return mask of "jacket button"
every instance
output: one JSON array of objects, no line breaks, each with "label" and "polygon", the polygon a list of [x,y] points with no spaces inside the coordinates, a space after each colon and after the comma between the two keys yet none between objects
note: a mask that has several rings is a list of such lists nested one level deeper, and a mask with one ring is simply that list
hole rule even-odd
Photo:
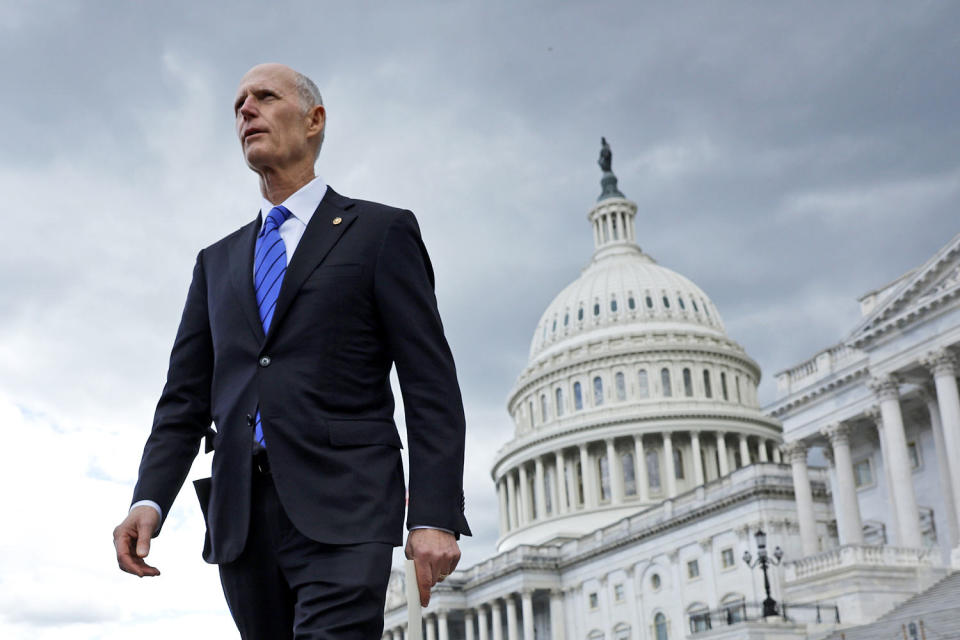
[{"label": "jacket button", "polygon": [[271,358],[268,356],[262,356],[259,360],[259,366],[262,367],[268,367],[271,363]]}]

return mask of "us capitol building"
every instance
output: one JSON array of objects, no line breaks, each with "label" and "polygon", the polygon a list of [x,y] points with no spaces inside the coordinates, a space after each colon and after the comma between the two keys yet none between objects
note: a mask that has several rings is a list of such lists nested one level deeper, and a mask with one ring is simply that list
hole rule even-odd
[{"label": "us capitol building", "polygon": [[[635,239],[636,204],[619,192],[605,139],[600,157],[602,194],[587,216],[595,251],[580,275],[551,301],[534,330],[529,359],[507,400],[516,433],[497,453],[490,475],[499,498],[500,532],[496,555],[452,575],[437,587],[423,616],[426,640],[776,639],[901,637],[919,630],[934,639],[960,617],[960,574],[948,574],[960,561],[960,414],[956,353],[960,345],[960,234],[923,265],[861,298],[862,322],[837,344],[776,375],[778,397],[769,407],[758,406],[759,366],[726,331],[719,310],[700,287],[642,250]],[[402,571],[396,570],[388,592],[384,639],[405,640],[407,619]],[[743,560],[744,551],[757,558],[759,530],[784,554],[781,565],[770,551],[769,583],[779,615],[763,618],[760,604],[766,597],[763,573]],[[944,619],[941,606],[935,597],[954,603]]]}]

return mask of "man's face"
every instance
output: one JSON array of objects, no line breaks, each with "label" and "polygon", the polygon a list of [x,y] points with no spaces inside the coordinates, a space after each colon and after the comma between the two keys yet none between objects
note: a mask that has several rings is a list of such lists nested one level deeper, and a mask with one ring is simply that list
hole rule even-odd
[{"label": "man's face", "polygon": [[314,148],[310,137],[317,132],[311,130],[311,117],[303,109],[296,87],[294,72],[283,65],[269,64],[256,66],[246,74],[241,81],[234,104],[236,129],[248,167],[259,172],[268,169],[279,170],[314,161]]}]

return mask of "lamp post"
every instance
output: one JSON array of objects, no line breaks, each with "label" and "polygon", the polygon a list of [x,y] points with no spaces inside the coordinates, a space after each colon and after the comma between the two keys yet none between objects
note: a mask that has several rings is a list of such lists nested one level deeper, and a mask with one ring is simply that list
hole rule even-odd
[{"label": "lamp post", "polygon": [[769,566],[774,565],[779,565],[783,556],[783,550],[778,546],[775,548],[772,559],[768,556],[766,540],[766,535],[763,531],[758,529],[755,535],[757,546],[757,557],[755,561],[748,549],[743,554],[743,561],[753,570],[759,563],[764,575],[764,582],[766,594],[766,598],[763,602],[763,618],[779,615],[777,607],[777,602],[772,598],[768,570]]}]

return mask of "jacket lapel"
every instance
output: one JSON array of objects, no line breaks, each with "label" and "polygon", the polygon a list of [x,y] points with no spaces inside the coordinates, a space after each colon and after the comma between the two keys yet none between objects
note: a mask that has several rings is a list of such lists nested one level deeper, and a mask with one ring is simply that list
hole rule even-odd
[{"label": "jacket lapel", "polygon": [[[355,219],[357,215],[346,211],[354,206],[350,200],[339,195],[328,186],[327,192],[315,211],[296,249],[285,274],[278,297],[276,307],[265,342],[275,333],[303,283],[324,259],[332,248]],[[339,217],[339,223],[333,223]]]},{"label": "jacket lapel", "polygon": [[241,229],[237,234],[229,251],[230,269],[230,278],[239,302],[241,310],[256,338],[259,344],[264,341],[264,331],[260,320],[253,283],[253,262],[256,237],[261,225],[261,215],[257,219]]}]

